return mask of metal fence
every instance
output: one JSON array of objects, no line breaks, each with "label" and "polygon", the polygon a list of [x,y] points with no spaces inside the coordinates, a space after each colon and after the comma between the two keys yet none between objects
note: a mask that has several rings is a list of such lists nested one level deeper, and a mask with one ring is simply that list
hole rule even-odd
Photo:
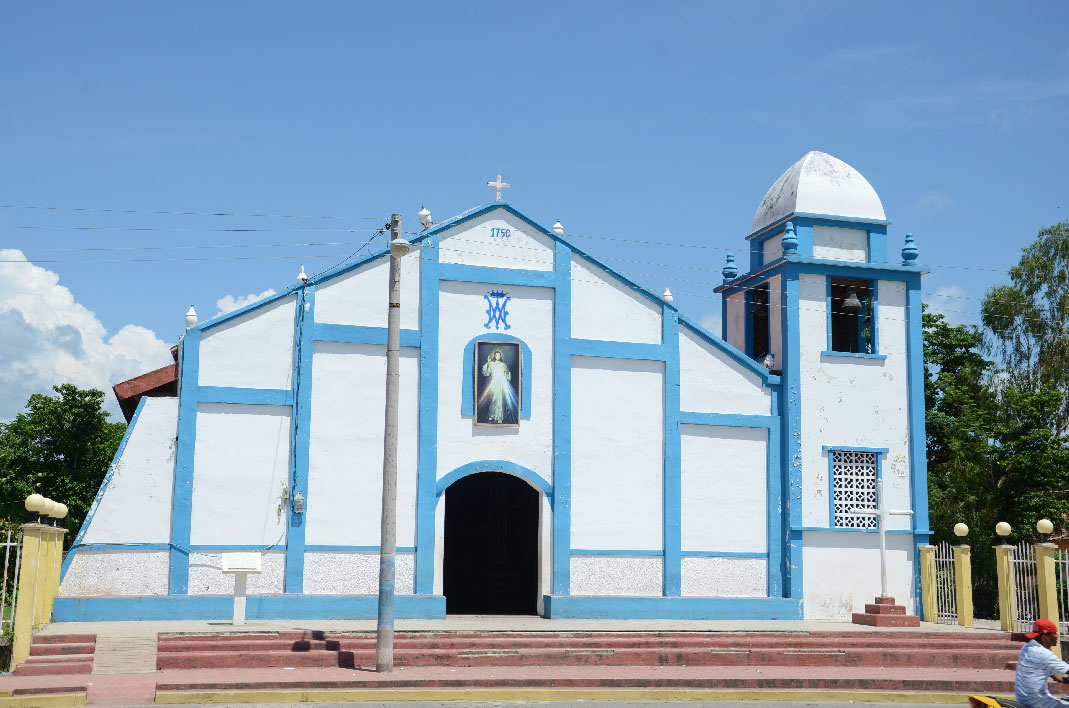
[{"label": "metal fence", "polygon": [[1064,637],[1069,628],[1069,591],[1069,551],[1060,548],[1055,556],[1055,570],[1056,590],[1059,608],[1059,624],[1060,632]]},{"label": "metal fence", "polygon": [[958,621],[956,604],[954,558],[951,545],[946,542],[940,542],[937,547],[934,556],[935,574],[936,617],[938,623],[956,625]]},{"label": "metal fence", "polygon": [[6,535],[0,543],[3,549],[4,559],[2,586],[0,586],[0,633],[13,627],[17,597],[18,576],[21,562],[22,538],[21,529],[6,529]]},{"label": "metal fence", "polygon": [[1015,631],[1022,632],[1031,631],[1033,622],[1038,616],[1038,592],[1037,569],[1034,546],[1027,541],[1023,541],[1013,548],[1011,561],[1012,581],[1014,586],[1016,606]]}]

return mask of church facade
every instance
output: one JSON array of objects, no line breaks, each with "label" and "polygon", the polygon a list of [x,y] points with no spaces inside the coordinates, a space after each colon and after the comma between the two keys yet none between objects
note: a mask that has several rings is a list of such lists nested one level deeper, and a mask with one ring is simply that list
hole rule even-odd
[{"label": "church facade", "polygon": [[[397,616],[435,618],[454,613],[518,613],[570,618],[796,619],[847,616],[879,592],[880,555],[872,510],[881,483],[886,506],[914,513],[890,517],[887,530],[889,593],[911,604],[919,594],[917,547],[928,541],[919,270],[912,240],[892,259],[883,208],[873,188],[853,168],[823,153],[808,153],[772,186],[753,219],[747,273],[729,260],[722,273],[723,330],[716,334],[507,202],[493,202],[421,232],[401,262],[401,364],[397,526]],[[222,553],[260,552],[262,572],[249,578],[248,618],[375,617],[384,417],[388,257],[386,251],[320,274],[240,310],[188,328],[179,346],[178,397],[142,397],[99,495],[64,564],[56,620],[228,618],[233,578],[220,572]]]}]

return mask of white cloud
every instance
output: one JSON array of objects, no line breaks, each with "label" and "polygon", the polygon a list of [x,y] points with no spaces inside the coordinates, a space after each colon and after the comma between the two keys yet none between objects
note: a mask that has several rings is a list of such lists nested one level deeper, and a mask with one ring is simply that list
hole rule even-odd
[{"label": "white cloud", "polygon": [[173,362],[168,345],[146,328],[128,323],[111,337],[93,312],[76,302],[71,292],[60,284],[58,274],[27,262],[22,251],[0,249],[0,357],[0,420],[9,420],[22,411],[31,393],[51,394],[53,385],[70,382],[82,388],[96,388],[105,391],[105,406],[113,415],[113,420],[123,420],[110,386]]},{"label": "white cloud", "polygon": [[943,315],[948,324],[955,326],[965,324],[973,308],[972,301],[967,291],[958,286],[953,285],[939,286],[933,293],[926,294],[923,299],[928,306],[929,312]]},{"label": "white cloud", "polygon": [[219,311],[212,317],[217,317],[241,308],[268,297],[276,294],[275,289],[268,289],[260,293],[249,293],[248,295],[240,296],[227,295],[217,300],[216,305]]},{"label": "white cloud", "polygon": [[947,193],[937,190],[930,190],[920,195],[919,195],[912,205],[913,210],[927,210],[934,211],[944,209],[954,204],[953,200]]},{"label": "white cloud", "polygon": [[720,311],[716,311],[716,312],[700,317],[698,321],[700,325],[716,336],[721,336],[722,332],[722,319]]}]

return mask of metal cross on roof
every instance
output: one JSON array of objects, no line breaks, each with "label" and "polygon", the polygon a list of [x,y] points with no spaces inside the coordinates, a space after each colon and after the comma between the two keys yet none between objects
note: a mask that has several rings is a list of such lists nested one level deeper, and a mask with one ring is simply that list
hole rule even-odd
[{"label": "metal cross on roof", "polygon": [[913,515],[913,510],[888,510],[884,504],[882,480],[877,480],[877,508],[857,508],[851,509],[850,513],[857,514],[872,515],[876,517],[880,551],[881,575],[881,597],[888,597],[887,584],[886,545],[885,537],[888,515]]},{"label": "metal cross on roof", "polygon": [[487,187],[494,187],[496,190],[496,201],[501,201],[501,188],[510,188],[509,184],[502,181],[502,175],[498,174],[496,177],[496,181],[487,181]]}]

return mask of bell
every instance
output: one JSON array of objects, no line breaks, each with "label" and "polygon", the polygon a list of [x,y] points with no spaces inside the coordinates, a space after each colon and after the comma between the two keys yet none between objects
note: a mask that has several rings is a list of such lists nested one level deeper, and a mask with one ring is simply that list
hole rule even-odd
[{"label": "bell", "polygon": [[843,309],[850,311],[856,311],[862,309],[862,304],[857,296],[856,287],[849,285],[847,297],[843,304]]}]

